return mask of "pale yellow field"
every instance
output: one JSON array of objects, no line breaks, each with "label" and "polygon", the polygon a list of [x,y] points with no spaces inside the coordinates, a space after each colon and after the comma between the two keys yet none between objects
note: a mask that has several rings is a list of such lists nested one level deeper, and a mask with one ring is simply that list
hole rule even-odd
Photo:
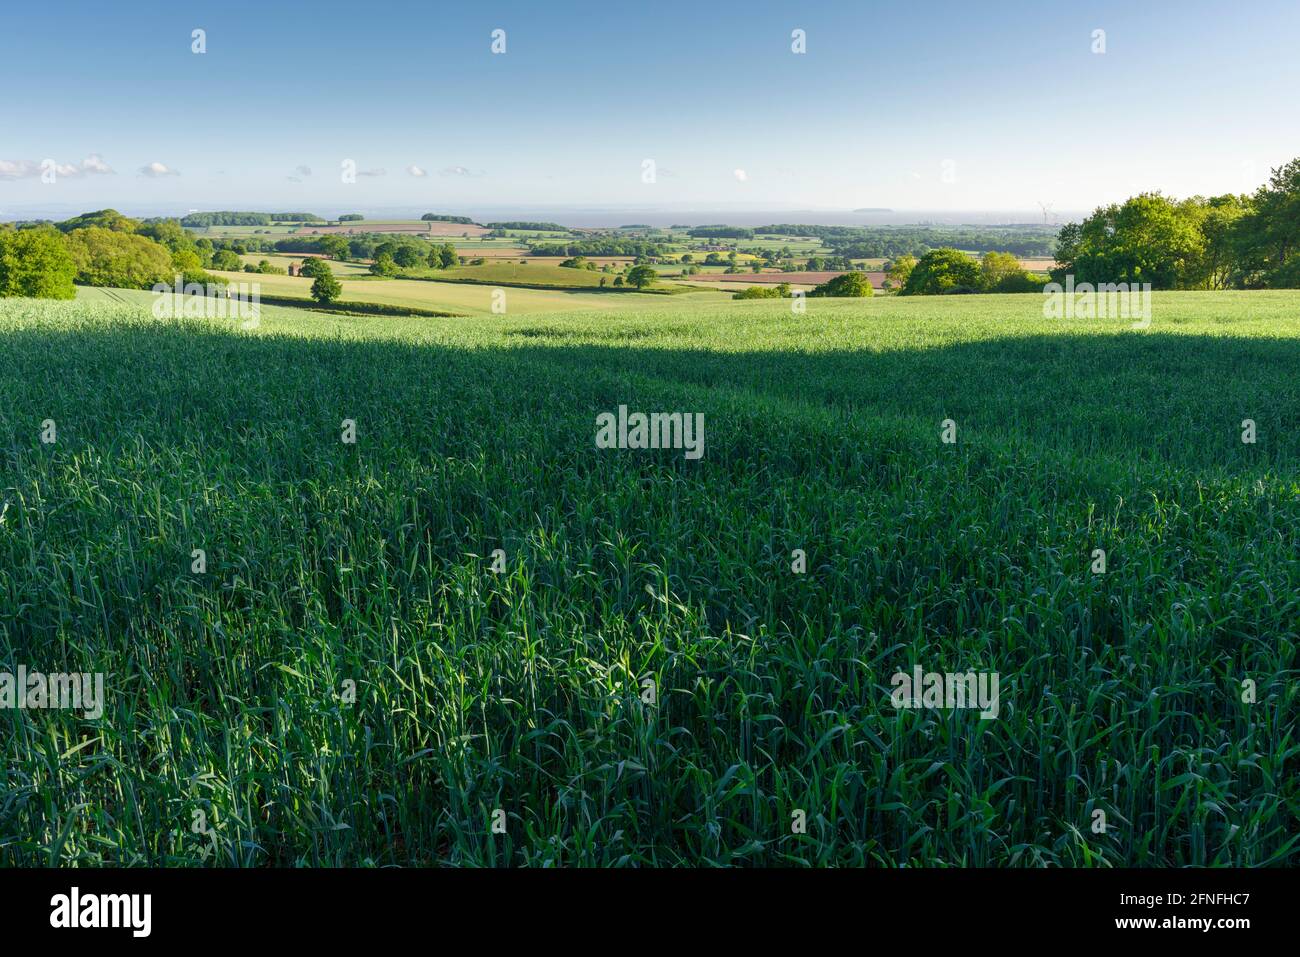
[{"label": "pale yellow field", "polygon": [[[448,311],[469,315],[492,315],[494,287],[486,285],[403,280],[350,279],[336,271],[343,290],[341,300],[359,302],[382,303]],[[543,313],[590,309],[605,311],[661,307],[671,302],[730,299],[730,295],[703,289],[670,297],[655,294],[576,292],[509,287],[498,287],[503,295],[507,314]],[[311,278],[212,271],[215,275],[233,282],[260,282],[262,295],[310,299]]]}]

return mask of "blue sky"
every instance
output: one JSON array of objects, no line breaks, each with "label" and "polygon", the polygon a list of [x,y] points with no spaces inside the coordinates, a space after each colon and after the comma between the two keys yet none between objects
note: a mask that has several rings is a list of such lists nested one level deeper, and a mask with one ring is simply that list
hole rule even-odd
[{"label": "blue sky", "polygon": [[[1274,167],[1300,154],[1300,4],[1293,0],[1096,2],[674,3],[243,2],[191,5],[135,0],[128,4],[72,2],[9,6],[0,33],[0,216],[33,203],[88,208],[282,208],[337,212],[399,205],[453,211],[512,205],[684,208],[1034,210],[1042,200],[1061,210],[1088,209],[1147,188],[1180,195],[1250,190]],[[65,174],[43,183],[35,169],[49,157]],[[350,158],[368,175],[342,183],[341,164]],[[491,31],[506,30],[506,54],[491,53]],[[793,29],[806,30],[807,53],[791,53]],[[190,52],[195,28],[206,30],[207,53]],[[1106,30],[1106,53],[1092,53],[1094,29]],[[656,162],[656,183],[641,181],[646,158]]]}]

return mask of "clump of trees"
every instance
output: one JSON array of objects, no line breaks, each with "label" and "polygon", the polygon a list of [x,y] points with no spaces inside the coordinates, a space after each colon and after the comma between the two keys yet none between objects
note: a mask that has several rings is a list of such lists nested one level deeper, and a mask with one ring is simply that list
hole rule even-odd
[{"label": "clump of trees", "polygon": [[1300,158],[1272,171],[1269,181],[1251,195],[1195,196],[1180,202],[1158,193],[1144,193],[1117,204],[1099,208],[1081,223],[1068,224],[1059,231],[1056,255],[1059,264],[1052,277],[1059,282],[1071,274],[1077,283],[1150,283],[1154,289],[1300,288]]},{"label": "clump of trees", "polygon": [[561,243],[535,245],[531,247],[531,255],[553,257],[595,256],[608,257],[658,257],[667,255],[667,247],[662,244],[633,239],[623,239],[611,237],[597,238]]},{"label": "clump of trees", "polygon": [[430,213],[426,213],[421,216],[421,221],[436,222],[442,222],[473,225],[474,223],[473,218],[462,216],[458,216]]},{"label": "clump of trees", "polygon": [[352,213],[348,214],[343,214],[339,216],[337,221],[341,223],[344,222],[356,222],[364,220],[364,215],[357,213]]},{"label": "clump of trees", "polygon": [[870,297],[874,295],[874,290],[867,276],[863,272],[851,271],[835,277],[815,287],[808,295],[812,297]]},{"label": "clump of trees", "polygon": [[98,227],[76,229],[67,236],[68,248],[77,269],[77,282],[92,286],[147,289],[158,283],[171,281],[174,275],[173,261],[166,248],[145,236]]},{"label": "clump of trees", "polygon": [[754,239],[756,234],[752,228],[721,225],[712,225],[692,228],[687,233],[693,238],[717,238],[740,239]]},{"label": "clump of trees", "polygon": [[657,272],[651,267],[647,265],[638,265],[629,270],[626,275],[626,283],[632,285],[638,290],[651,286],[658,278]]},{"label": "clump of trees", "polygon": [[215,226],[263,226],[286,222],[325,222],[322,218],[316,214],[304,212],[288,212],[266,213],[246,211],[217,211],[191,213],[180,220],[180,226],[196,228]]},{"label": "clump of trees", "polygon": [[552,232],[569,232],[568,228],[557,223],[549,222],[521,221],[507,221],[503,222],[493,222],[485,224],[489,229],[498,230],[533,231]]},{"label": "clump of trees", "polygon": [[446,269],[457,265],[459,260],[454,244],[449,243],[434,247],[428,254],[427,259],[428,267],[436,269]]},{"label": "clump of trees", "polygon": [[732,299],[737,300],[766,299],[774,299],[789,298],[791,294],[791,287],[789,283],[781,283],[774,286],[754,286],[733,294]]},{"label": "clump of trees", "polygon": [[987,252],[978,260],[957,249],[941,248],[927,253],[918,260],[908,257],[898,257],[887,272],[892,285],[899,285],[899,295],[933,295],[994,292],[1005,293],[1040,291],[1044,283],[1023,267],[1016,256],[1007,252]]}]

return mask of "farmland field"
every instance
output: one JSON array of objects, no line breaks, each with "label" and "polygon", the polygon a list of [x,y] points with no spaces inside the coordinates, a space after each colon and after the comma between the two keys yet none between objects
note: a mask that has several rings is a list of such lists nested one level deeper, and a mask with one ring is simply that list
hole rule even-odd
[{"label": "farmland field", "polygon": [[[342,287],[341,300],[451,311],[463,314],[489,314],[492,310],[494,287],[488,284],[398,279],[378,279],[361,270],[357,272],[341,271],[338,276]],[[664,298],[661,294],[606,291],[583,292],[560,289],[511,287],[504,289],[509,312],[549,312],[592,309],[620,311],[651,306]],[[287,296],[309,301],[312,282],[311,278],[213,271],[213,275],[232,282],[259,282],[264,296]],[[705,290],[685,296],[716,301],[720,296]],[[504,282],[500,277],[487,282]],[[530,270],[532,265],[515,269]]]},{"label": "farmland field", "polygon": [[[511,290],[508,315],[488,315],[482,286],[343,279],[344,297],[475,296],[471,318],[362,318],[271,308],[251,332],[217,321],[155,321],[144,302],[0,300],[0,659],[106,675],[105,714],[96,722],[71,711],[0,710],[5,782],[0,807],[0,864],[539,865],[1271,865],[1300,863],[1300,743],[1295,737],[1300,599],[1300,292],[1156,293],[1147,331],[1120,321],[1043,319],[1041,295],[809,300],[803,316],[779,302]],[[890,706],[890,674],[913,668],[1000,673],[1001,715]],[[595,416],[619,409],[703,413],[705,452],[595,448]],[[309,280],[230,274],[302,295]],[[342,420],[355,421],[356,444],[341,442]],[[189,829],[196,811],[211,825],[201,838]]]}]

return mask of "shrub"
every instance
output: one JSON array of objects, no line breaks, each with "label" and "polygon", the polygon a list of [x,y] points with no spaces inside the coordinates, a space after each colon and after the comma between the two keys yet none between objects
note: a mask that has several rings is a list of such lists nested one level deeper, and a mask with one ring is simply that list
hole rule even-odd
[{"label": "shrub", "polygon": [[735,293],[732,298],[736,300],[761,299],[783,298],[779,288],[775,287],[754,286]]}]

